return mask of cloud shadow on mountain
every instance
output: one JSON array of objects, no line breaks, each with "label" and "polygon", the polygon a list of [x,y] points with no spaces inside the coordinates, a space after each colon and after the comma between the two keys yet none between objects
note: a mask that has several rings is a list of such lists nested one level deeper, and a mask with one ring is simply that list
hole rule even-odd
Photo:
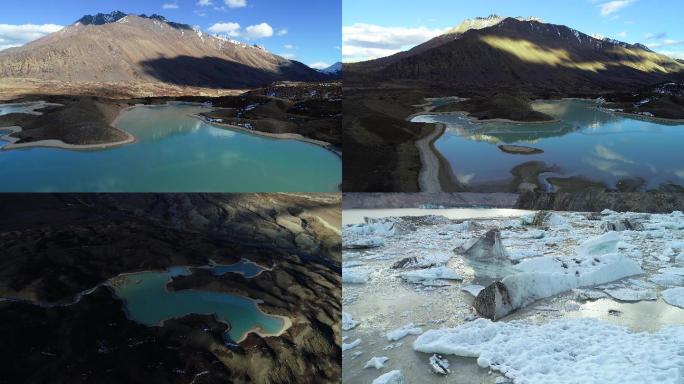
[{"label": "cloud shadow on mountain", "polygon": [[140,62],[146,73],[163,82],[180,86],[187,86],[219,89],[232,88],[249,88],[266,85],[276,81],[318,81],[325,80],[326,76],[298,62],[280,66],[278,70],[274,71],[252,67],[236,62],[214,57],[204,57],[200,58],[188,56],[180,56],[172,58],[161,58]]}]

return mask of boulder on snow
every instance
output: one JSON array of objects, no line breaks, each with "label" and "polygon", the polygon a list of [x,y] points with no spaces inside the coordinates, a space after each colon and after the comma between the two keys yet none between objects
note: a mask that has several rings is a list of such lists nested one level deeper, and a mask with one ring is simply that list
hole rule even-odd
[{"label": "boulder on snow", "polygon": [[502,282],[498,281],[493,283],[481,290],[475,299],[474,307],[481,316],[492,320],[496,320],[507,315],[515,310],[515,309],[511,303],[510,296],[507,288]]},{"label": "boulder on snow", "polygon": [[542,228],[559,227],[567,227],[568,223],[566,219],[559,215],[555,213],[546,211],[539,211],[534,214],[529,225],[538,227]]}]

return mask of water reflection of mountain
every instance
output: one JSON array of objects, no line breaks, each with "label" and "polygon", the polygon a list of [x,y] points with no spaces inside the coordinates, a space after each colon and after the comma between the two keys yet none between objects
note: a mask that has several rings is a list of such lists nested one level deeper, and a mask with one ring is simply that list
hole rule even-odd
[{"label": "water reflection of mountain", "polygon": [[618,121],[620,118],[608,112],[598,109],[598,104],[588,101],[565,100],[561,101],[539,101],[532,104],[534,109],[557,118],[560,122],[542,124],[538,123],[525,124],[501,122],[472,122],[460,114],[430,115],[430,121],[446,124],[450,132],[469,140],[487,142],[495,144],[522,142],[533,143],[543,139],[564,136],[571,133],[583,130],[598,130],[605,124]]}]

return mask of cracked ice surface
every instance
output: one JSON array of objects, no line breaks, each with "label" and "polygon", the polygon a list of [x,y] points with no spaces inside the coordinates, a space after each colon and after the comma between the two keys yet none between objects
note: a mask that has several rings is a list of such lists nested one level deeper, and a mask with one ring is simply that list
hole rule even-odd
[{"label": "cracked ice surface", "polygon": [[[436,329],[461,327],[476,318],[472,308],[473,297],[462,289],[472,285],[486,286],[493,281],[516,273],[547,258],[553,261],[554,269],[565,264],[574,272],[577,267],[570,264],[582,254],[582,262],[591,264],[594,251],[599,259],[618,257],[641,268],[644,273],[600,285],[577,289],[535,302],[498,322],[504,324],[517,319],[532,329],[556,321],[582,322],[587,317],[594,317],[599,325],[614,326],[626,335],[636,334],[634,330],[649,330],[637,338],[657,338],[659,332],[672,324],[684,324],[684,310],[667,303],[663,298],[666,289],[684,286],[684,216],[679,212],[668,214],[621,213],[606,211],[599,214],[556,212],[553,217],[554,224],[544,228],[525,225],[526,219],[506,217],[486,219],[470,219],[468,225],[460,225],[459,221],[425,218],[392,219],[393,227],[403,229],[383,237],[384,245],[371,249],[343,251],[343,267],[367,271],[368,281],[364,284],[343,284],[343,309],[361,324],[355,328],[343,333],[352,339],[363,338],[364,344],[356,348],[371,355],[388,356],[387,370],[401,370],[408,382],[440,382],[429,366],[429,356],[411,351],[411,345],[417,336],[407,335],[404,344],[383,350],[390,345],[384,335],[409,323],[418,324],[426,333]],[[410,284],[401,278],[402,273],[424,269],[415,267],[392,269],[396,262],[409,257],[422,258],[445,254],[452,255],[443,265],[462,277],[462,281],[451,280],[439,286]],[[452,250],[473,243],[491,229],[500,230],[502,243],[510,260],[508,265],[477,265]],[[607,253],[601,248],[578,253],[580,244],[605,235],[601,223],[626,220],[643,225],[643,230],[618,232],[607,237],[618,236]],[[501,376],[491,375],[467,359],[453,357],[456,371],[471,373],[462,375],[463,383],[494,383]],[[343,382],[366,383],[378,376],[363,376],[363,362],[351,361],[351,352],[345,352],[344,357]],[[343,230],[343,241],[363,240],[365,236],[377,237],[377,231],[365,235],[348,231],[346,226]],[[618,301],[614,296],[629,300],[643,300],[638,302]],[[535,382],[517,378],[516,383]]]}]

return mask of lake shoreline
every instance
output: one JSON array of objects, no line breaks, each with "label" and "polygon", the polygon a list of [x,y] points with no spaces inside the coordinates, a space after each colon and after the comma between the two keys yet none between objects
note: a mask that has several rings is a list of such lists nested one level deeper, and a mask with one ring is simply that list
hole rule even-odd
[{"label": "lake shoreline", "polygon": [[[18,149],[37,148],[52,148],[68,150],[83,151],[101,150],[120,146],[135,143],[137,142],[137,138],[128,132],[115,126],[120,119],[123,113],[140,105],[135,105],[121,109],[114,120],[109,123],[109,127],[125,135],[125,139],[120,141],[92,144],[73,144],[67,143],[59,139],[52,139],[40,140],[32,142],[17,143],[20,139],[11,135],[22,131],[22,127],[18,126],[8,127],[0,127],[0,131],[9,130],[10,133],[0,136],[0,140],[10,142],[4,146],[0,150],[7,151]],[[54,105],[56,104],[42,103],[46,106]],[[37,115],[34,113],[28,113],[32,115]],[[33,104],[31,103],[23,103],[26,104]],[[37,114],[42,116],[42,113]]]},{"label": "lake shoreline", "polygon": [[[43,308],[57,308],[70,306],[79,303],[83,297],[92,293],[99,288],[104,287],[110,290],[114,297],[125,303],[122,309],[129,320],[140,323],[131,316],[126,306],[126,300],[118,296],[115,282],[128,276],[144,273],[164,273],[169,272],[171,268],[186,268],[189,272],[191,268],[210,269],[210,265],[206,266],[171,266],[162,270],[145,270],[126,272],[121,273],[93,286],[83,291],[76,293],[72,298],[52,303],[34,300],[28,298],[16,297],[0,297],[0,301],[5,301],[18,302],[36,306]],[[267,313],[264,309],[260,307],[261,300],[251,298],[243,294],[233,293],[215,292],[230,296],[238,297],[252,301],[259,312],[266,316],[280,318],[283,322],[282,328],[277,333],[270,333],[262,331],[259,327],[255,327],[248,329],[239,340],[234,340],[238,344],[245,340],[251,332],[262,337],[279,337],[293,326],[293,321],[287,316]],[[160,321],[158,326],[162,326],[166,321],[183,317],[184,316],[167,318]],[[217,318],[217,321],[231,326],[230,321]],[[168,283],[174,278],[170,276],[164,288],[168,291]],[[200,292],[208,292],[197,289],[188,289]]]},{"label": "lake shoreline", "polygon": [[[418,178],[419,188],[421,192],[458,192],[466,190],[458,182],[454,181],[454,173],[451,165],[435,146],[435,143],[443,136],[447,129],[446,124],[440,123],[434,123],[436,126],[434,131],[427,136],[415,141],[415,144],[418,149],[421,161],[421,170]],[[429,103],[417,105],[415,106],[424,108],[422,112],[417,112],[408,116],[406,120],[410,122],[417,116],[436,115],[447,115],[460,114],[473,123],[499,122],[511,124],[548,124],[560,122],[558,119],[542,121],[516,121],[508,119],[495,118],[493,119],[479,119],[470,115],[468,111],[435,112],[431,112],[437,107]],[[426,98],[425,100],[437,100],[433,98],[430,99]]]},{"label": "lake shoreline", "polygon": [[265,137],[280,140],[294,140],[318,146],[331,152],[336,155],[342,160],[342,151],[336,148],[331,143],[319,140],[312,139],[296,133],[273,133],[255,130],[235,125],[223,123],[213,122],[209,121],[209,119],[199,114],[192,114],[190,116],[198,119],[209,125],[221,128],[226,128],[259,137]]},{"label": "lake shoreline", "polygon": [[[263,301],[255,299],[243,294],[212,291],[204,291],[200,289],[188,289],[181,291],[213,292],[229,296],[239,297],[253,302],[256,309],[263,315],[282,319],[283,323],[281,330],[275,333],[263,332],[259,327],[255,327],[248,329],[239,340],[234,340],[238,344],[243,341],[252,333],[259,335],[261,337],[279,337],[291,327],[293,323],[290,317],[268,313],[258,305]],[[122,273],[114,277],[99,285],[100,286],[104,285],[112,289],[114,294],[118,297],[116,294],[116,288],[110,283],[118,279],[125,278],[126,276],[144,273],[169,273],[171,268],[183,268],[188,271],[192,276],[192,269],[210,269],[216,266],[208,265],[201,266],[171,266],[163,270],[146,270]],[[168,284],[172,282],[174,276],[170,276],[163,288],[168,292],[179,292],[176,290],[169,290]],[[167,321],[173,319],[177,319],[184,316],[172,317],[161,320],[158,325],[161,326]],[[130,320],[137,322],[130,314],[125,306],[124,311]],[[227,319],[221,319],[217,318],[218,321],[228,325],[230,327],[232,326]],[[263,268],[260,264],[243,258],[241,262],[247,261]],[[264,270],[272,270],[273,268],[264,268]],[[118,298],[125,303],[126,299]],[[225,272],[229,274],[234,272]]]}]

